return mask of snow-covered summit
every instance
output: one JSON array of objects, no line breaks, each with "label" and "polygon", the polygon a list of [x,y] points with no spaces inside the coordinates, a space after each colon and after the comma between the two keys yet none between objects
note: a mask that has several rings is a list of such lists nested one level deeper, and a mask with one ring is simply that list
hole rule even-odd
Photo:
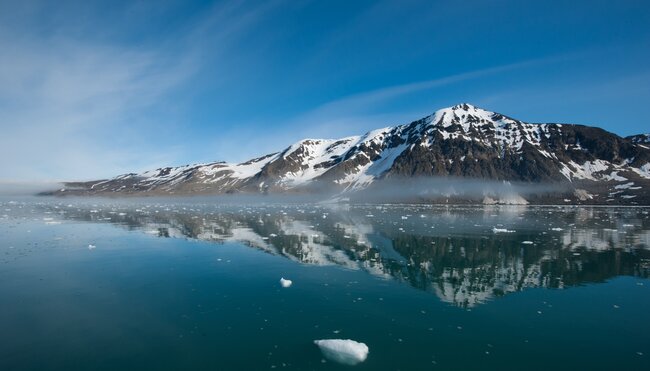
[{"label": "snow-covered summit", "polygon": [[467,125],[477,124],[487,122],[492,120],[496,113],[489,111],[483,109],[467,103],[463,103],[451,107],[440,109],[430,116],[431,120],[430,121],[439,126],[446,127],[456,124]]}]

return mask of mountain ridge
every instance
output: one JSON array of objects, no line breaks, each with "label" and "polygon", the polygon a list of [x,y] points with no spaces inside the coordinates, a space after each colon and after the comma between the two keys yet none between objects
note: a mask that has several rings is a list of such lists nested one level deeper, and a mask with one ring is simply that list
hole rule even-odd
[{"label": "mountain ridge", "polygon": [[647,187],[650,183],[650,146],[645,141],[649,137],[641,135],[624,138],[599,128],[576,124],[529,123],[498,113],[485,110],[467,103],[463,103],[441,109],[428,116],[410,123],[373,130],[361,135],[335,139],[303,139],[279,151],[236,164],[220,162],[194,164],[120,175],[114,178],[87,182],[68,182],[64,188],[48,194],[107,195],[155,195],[292,193],[327,188],[336,193],[369,189],[387,179],[450,177],[525,183],[564,183],[571,190],[563,196],[572,195],[581,202],[648,203]]}]

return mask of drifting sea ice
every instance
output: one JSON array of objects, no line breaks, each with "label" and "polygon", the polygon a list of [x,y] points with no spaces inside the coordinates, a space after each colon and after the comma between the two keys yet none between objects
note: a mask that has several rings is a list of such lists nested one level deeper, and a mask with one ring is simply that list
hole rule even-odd
[{"label": "drifting sea ice", "polygon": [[516,232],[514,230],[510,230],[503,228],[498,228],[494,227],[492,230],[494,234],[499,233],[512,233]]},{"label": "drifting sea ice", "polygon": [[290,287],[292,285],[292,281],[287,279],[281,278],[280,281],[281,286],[285,288]]},{"label": "drifting sea ice", "polygon": [[355,365],[366,360],[369,350],[368,345],[349,339],[327,339],[323,340],[315,340],[314,342],[320,349],[325,358],[329,360],[348,365]]}]

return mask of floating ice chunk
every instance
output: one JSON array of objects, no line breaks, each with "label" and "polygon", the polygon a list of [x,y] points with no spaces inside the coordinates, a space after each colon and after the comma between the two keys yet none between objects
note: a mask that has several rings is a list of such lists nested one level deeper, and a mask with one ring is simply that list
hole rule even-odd
[{"label": "floating ice chunk", "polygon": [[315,340],[314,342],[320,349],[325,358],[332,361],[348,365],[355,365],[366,360],[369,350],[368,345],[349,339],[327,339],[323,340]]},{"label": "floating ice chunk", "polygon": [[533,243],[533,241],[525,240],[527,241],[522,241],[522,244],[532,245]]},{"label": "floating ice chunk", "polygon": [[92,250],[96,248],[96,245],[90,244],[88,246],[89,251],[90,250]]},{"label": "floating ice chunk", "polygon": [[510,230],[503,228],[498,228],[494,227],[492,230],[494,234],[499,233],[512,233],[516,232],[514,230]]},{"label": "floating ice chunk", "polygon": [[281,286],[285,288],[290,287],[292,285],[292,281],[287,279],[281,278],[280,281]]}]

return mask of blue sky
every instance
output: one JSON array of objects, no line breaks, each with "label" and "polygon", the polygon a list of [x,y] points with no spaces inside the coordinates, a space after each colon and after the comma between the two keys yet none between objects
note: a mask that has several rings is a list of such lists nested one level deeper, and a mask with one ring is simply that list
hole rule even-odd
[{"label": "blue sky", "polygon": [[456,103],[467,102],[529,122],[569,122],[599,126],[623,136],[650,131],[647,112],[650,102],[650,2],[644,1],[242,1],[195,2],[185,1],[0,1],[0,181],[93,179],[168,165],[224,160],[236,162],[281,149],[306,136],[332,138],[362,133],[370,129],[409,122]]}]

